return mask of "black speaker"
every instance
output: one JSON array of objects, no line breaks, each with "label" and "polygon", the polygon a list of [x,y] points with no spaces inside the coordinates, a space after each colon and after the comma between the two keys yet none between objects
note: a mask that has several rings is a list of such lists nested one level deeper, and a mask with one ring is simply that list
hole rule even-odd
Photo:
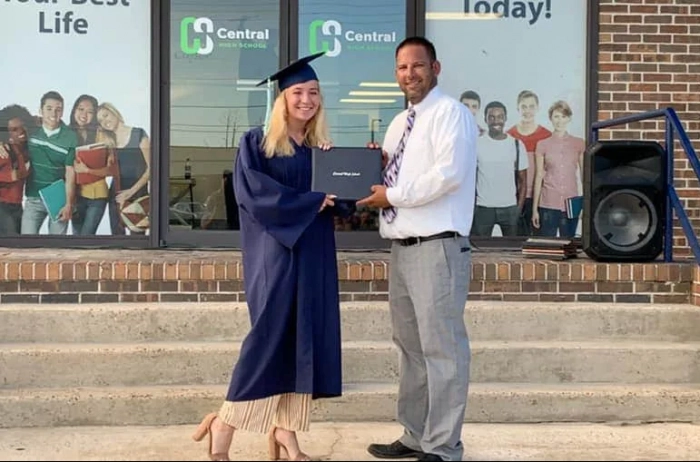
[{"label": "black speaker", "polygon": [[658,143],[645,141],[598,141],[588,147],[584,155],[583,183],[584,203],[582,214],[582,249],[589,257],[599,261],[641,262],[655,260],[663,250],[665,213],[666,209],[666,150]]}]

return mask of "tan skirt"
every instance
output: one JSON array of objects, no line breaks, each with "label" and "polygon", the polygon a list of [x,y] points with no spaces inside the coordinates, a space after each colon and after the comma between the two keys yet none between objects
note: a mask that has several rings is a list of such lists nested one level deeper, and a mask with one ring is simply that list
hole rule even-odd
[{"label": "tan skirt", "polygon": [[273,425],[290,431],[309,431],[309,419],[311,408],[312,394],[286,393],[256,400],[235,402],[225,401],[219,410],[218,417],[227,424],[237,429],[260,433],[268,433]]}]

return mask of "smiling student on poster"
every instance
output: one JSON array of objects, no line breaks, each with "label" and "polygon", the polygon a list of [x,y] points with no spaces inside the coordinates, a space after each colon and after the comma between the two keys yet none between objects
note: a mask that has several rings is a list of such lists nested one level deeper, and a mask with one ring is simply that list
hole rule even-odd
[{"label": "smiling student on poster", "polygon": [[[61,127],[60,134],[75,139],[78,146],[104,140],[102,136],[93,137],[97,115],[94,101],[88,102],[82,95],[88,95],[101,103],[105,101],[113,102],[130,125],[151,131],[151,78],[152,66],[150,41],[151,35],[151,1],[111,0],[72,0],[40,1],[0,0],[2,19],[9,18],[0,30],[0,42],[22,44],[15,47],[7,47],[3,54],[4,62],[22,64],[13,68],[12,72],[0,75],[0,88],[8,89],[1,98],[0,106],[15,104],[26,107],[34,118]],[[33,159],[23,196],[25,225],[23,234],[112,235],[104,185],[112,187],[113,179],[103,167],[86,169],[86,163],[75,164],[67,156],[64,160],[71,164],[59,165],[53,161],[47,165],[57,167],[50,175],[44,170],[40,155],[39,162]],[[91,184],[67,185],[66,192],[73,210],[63,209],[61,220],[50,220],[33,213],[34,207],[41,213],[36,181],[44,182],[43,177],[62,178],[69,184],[72,170],[74,175],[100,177]],[[40,98],[49,91],[53,91],[62,98],[61,113],[47,117],[47,107],[40,107]],[[43,137],[53,140],[56,135],[46,135],[44,128],[33,130],[39,144],[29,146],[32,151],[45,148]],[[85,121],[81,124],[74,114],[87,109],[81,116]],[[37,59],[27,59],[27,52]],[[83,123],[89,124],[89,135]],[[111,135],[102,129],[102,135]]]}]

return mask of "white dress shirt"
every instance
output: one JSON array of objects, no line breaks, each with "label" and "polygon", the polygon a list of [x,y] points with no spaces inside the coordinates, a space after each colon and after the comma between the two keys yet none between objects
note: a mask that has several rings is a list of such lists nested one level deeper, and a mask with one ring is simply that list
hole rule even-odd
[{"label": "white dress shirt", "polygon": [[[396,186],[387,189],[387,200],[398,209],[396,218],[389,224],[380,213],[380,236],[389,239],[400,239],[410,237],[424,237],[447,231],[455,231],[464,236],[468,236],[472,224],[476,184],[476,142],[478,135],[477,125],[470,111],[457,100],[443,93],[435,86],[421,102],[413,106],[416,112],[414,125],[406,144]],[[404,132],[408,110],[404,110],[393,119],[387,130],[383,145],[390,159],[394,154]]]}]

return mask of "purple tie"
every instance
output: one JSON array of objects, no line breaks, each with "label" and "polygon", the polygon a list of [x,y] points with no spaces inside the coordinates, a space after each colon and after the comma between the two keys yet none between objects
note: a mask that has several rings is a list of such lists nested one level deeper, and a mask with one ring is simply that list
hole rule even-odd
[{"label": "purple tie", "polygon": [[[415,110],[412,106],[408,111],[405,130],[396,150],[384,172],[384,185],[388,188],[395,186],[397,181],[398,175],[400,168],[406,143],[409,135],[413,127],[415,118]],[[381,211],[387,223],[391,223],[395,219],[397,212],[396,207],[390,206]]]}]

